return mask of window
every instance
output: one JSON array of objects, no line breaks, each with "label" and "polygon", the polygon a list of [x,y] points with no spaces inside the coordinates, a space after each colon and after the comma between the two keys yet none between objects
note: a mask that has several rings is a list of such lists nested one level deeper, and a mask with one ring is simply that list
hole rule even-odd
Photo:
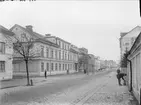
[{"label": "window", "polygon": [[67,54],[65,52],[65,61],[67,58]]},{"label": "window", "polygon": [[41,46],[41,57],[44,57],[44,46]]},{"label": "window", "polygon": [[55,50],[55,54],[56,60],[58,58],[57,54],[57,50]]},{"label": "window", "polygon": [[49,50],[50,49],[46,48],[46,56],[48,59],[49,55]]},{"label": "window", "polygon": [[59,62],[59,70],[61,70],[61,64]]},{"label": "window", "polygon": [[64,43],[62,43],[62,47],[64,50]]},{"label": "window", "polygon": [[131,44],[133,44],[136,38],[132,37],[131,40]]},{"label": "window", "polygon": [[64,49],[66,49],[66,44],[64,44]]},{"label": "window", "polygon": [[59,47],[61,44],[59,40],[59,42]]},{"label": "window", "polygon": [[26,37],[26,35],[27,34],[23,33],[21,35],[21,41],[25,41]]},{"label": "window", "polygon": [[68,60],[70,60],[70,54],[68,54]]},{"label": "window", "polygon": [[65,69],[65,65],[63,63],[63,71]]},{"label": "window", "polygon": [[46,70],[49,71],[49,63],[46,63]]},{"label": "window", "polygon": [[64,52],[63,50],[62,59],[64,59]]},{"label": "window", "polygon": [[5,61],[0,61],[0,72],[5,72]]},{"label": "window", "polygon": [[55,67],[56,72],[57,70],[57,66],[58,66],[56,62]]},{"label": "window", "polygon": [[54,64],[52,62],[51,65],[51,69],[53,72],[54,67],[53,69]]},{"label": "window", "polygon": [[59,59],[61,59],[61,51],[59,51]]},{"label": "window", "polygon": [[41,72],[44,72],[44,62],[41,62]]},{"label": "window", "polygon": [[66,43],[66,49],[67,51],[67,46],[68,46]]},{"label": "window", "polygon": [[4,42],[0,42],[0,53],[4,53],[3,54],[5,53],[5,43]]},{"label": "window", "polygon": [[55,57],[53,55],[53,48],[51,51],[51,58]]},{"label": "window", "polygon": [[65,64],[65,70],[67,70],[67,64]]},{"label": "window", "polygon": [[128,46],[129,44],[130,43],[125,43],[125,46]]},{"label": "window", "polygon": [[70,68],[69,63],[68,65],[68,71]]}]

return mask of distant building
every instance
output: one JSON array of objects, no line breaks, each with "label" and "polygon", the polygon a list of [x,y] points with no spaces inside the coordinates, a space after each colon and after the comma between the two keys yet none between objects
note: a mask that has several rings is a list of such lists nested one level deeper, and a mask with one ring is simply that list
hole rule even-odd
[{"label": "distant building", "polygon": [[125,33],[121,32],[123,33],[120,33],[120,40],[119,38],[120,44],[120,51],[121,59],[126,50],[129,51],[133,44],[136,38],[139,34],[141,31],[141,27],[139,26],[136,27],[130,31]]},{"label": "distant building", "polygon": [[89,54],[88,67],[88,71],[94,73],[95,71],[95,56],[93,54]]},{"label": "distant building", "polygon": [[70,54],[69,55],[71,59],[71,55],[73,55],[73,59],[72,62],[74,66],[74,70],[78,71],[79,70],[78,63],[79,55],[80,53],[79,48],[74,45],[71,45],[70,48],[69,52]]},{"label": "distant building", "polygon": [[12,36],[15,34],[4,27],[2,26],[0,26],[0,80],[12,79],[13,73],[13,67],[12,63],[13,57],[12,58],[13,53],[13,50],[12,41],[10,41]]},{"label": "distant building", "polygon": [[83,47],[81,48],[79,48],[80,53],[87,54],[88,54],[88,49],[87,49]]},{"label": "distant building", "polygon": [[78,57],[79,61],[80,59],[84,61],[85,63],[81,65],[79,65],[79,71],[83,71],[87,69],[88,69],[88,60],[89,56],[88,53],[88,49],[87,49],[83,47],[84,48],[80,48],[78,49],[79,51],[79,56],[78,54],[79,59]]},{"label": "distant building", "polygon": [[106,68],[105,61],[106,60],[100,60],[100,69],[105,69]]},{"label": "distant building", "polygon": [[100,68],[100,57],[96,56],[95,57],[95,69],[97,72]]}]

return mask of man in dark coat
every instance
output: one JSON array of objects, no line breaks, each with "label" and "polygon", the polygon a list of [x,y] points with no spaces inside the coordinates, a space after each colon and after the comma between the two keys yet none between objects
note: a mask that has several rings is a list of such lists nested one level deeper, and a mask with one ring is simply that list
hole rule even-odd
[{"label": "man in dark coat", "polygon": [[118,81],[118,83],[121,87],[122,83],[121,85],[121,78],[124,82],[124,85],[126,85],[126,83],[124,77],[125,76],[127,75],[124,73],[120,73],[120,70],[118,68],[117,72],[117,76],[116,74]]},{"label": "man in dark coat", "polygon": [[46,69],[44,74],[45,78],[47,78],[47,73]]}]

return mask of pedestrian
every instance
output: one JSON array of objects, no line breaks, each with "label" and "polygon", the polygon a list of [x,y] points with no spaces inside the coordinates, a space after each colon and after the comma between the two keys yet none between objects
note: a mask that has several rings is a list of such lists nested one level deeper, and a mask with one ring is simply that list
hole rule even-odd
[{"label": "pedestrian", "polygon": [[44,74],[45,78],[47,78],[47,73],[46,69]]},{"label": "pedestrian", "polygon": [[121,73],[119,69],[117,71],[117,76],[116,74],[117,77],[119,86],[121,86],[122,85],[121,82],[121,78],[123,81],[123,85],[124,85],[126,85],[126,83],[124,77],[125,76],[127,75],[125,73]]}]

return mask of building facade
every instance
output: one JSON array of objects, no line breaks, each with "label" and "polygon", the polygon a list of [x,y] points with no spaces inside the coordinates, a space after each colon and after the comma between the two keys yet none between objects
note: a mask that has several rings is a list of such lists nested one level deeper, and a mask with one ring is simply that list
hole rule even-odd
[{"label": "building facade", "polygon": [[100,57],[96,56],[95,57],[95,69],[97,72],[100,68]]},{"label": "building facade", "polygon": [[139,34],[141,31],[141,27],[139,26],[136,27],[130,31],[126,33],[120,33],[120,40],[119,38],[120,44],[120,53],[122,59],[123,54],[127,51],[125,50],[129,51],[133,44],[136,38]]},{"label": "building facade", "polygon": [[[80,48],[78,49],[79,51],[78,60],[79,58],[79,66],[78,64],[79,68],[79,72],[80,71],[88,70],[88,61],[89,57],[88,53],[88,49],[87,49],[83,47],[84,48]],[[81,63],[80,64],[80,62],[81,62]],[[83,62],[83,63],[82,64],[82,62]],[[85,63],[84,64],[84,62],[85,62]]]},{"label": "building facade", "polygon": [[13,48],[11,40],[11,37],[15,34],[13,33],[4,27],[2,26],[0,26],[0,80],[12,79],[13,75],[13,68],[12,64],[13,56],[12,58],[13,52]]},{"label": "building facade", "polygon": [[88,71],[92,73],[95,73],[95,56],[93,54],[89,54],[88,67]]},{"label": "building facade", "polygon": [[141,32],[136,39],[133,45],[130,50],[128,58],[129,59],[127,67],[128,81],[128,85],[130,90],[132,90],[134,95],[137,99],[139,102],[140,104],[140,99],[141,93],[140,95],[141,91],[140,93],[141,85]]},{"label": "building facade", "polygon": [[[75,64],[78,60],[78,55],[70,51],[71,45],[72,44],[68,42],[63,40],[60,38],[46,34],[45,36],[40,34],[33,31],[32,26],[26,26],[26,28],[23,27],[19,25],[14,25],[11,29],[11,31],[15,33],[15,35],[20,36],[21,39],[22,37],[22,35],[25,34],[28,36],[30,36],[34,37],[35,41],[34,45],[33,52],[36,52],[34,59],[31,60],[33,61],[29,61],[29,69],[30,75],[36,75],[43,76],[45,71],[47,71],[47,75],[53,75],[58,74],[67,73],[67,71],[72,72],[76,72],[77,70],[76,66],[75,68]],[[14,64],[14,75],[24,75],[26,74],[25,67],[25,63],[17,57],[14,57],[13,66]]]},{"label": "building facade", "polygon": [[58,65],[62,65],[62,69],[64,70],[68,70],[69,72],[73,72],[78,71],[78,57],[79,51],[77,47],[66,41],[58,37],[49,35],[46,35],[46,39],[55,43],[58,45],[59,45],[58,51],[59,55],[60,64]]}]

